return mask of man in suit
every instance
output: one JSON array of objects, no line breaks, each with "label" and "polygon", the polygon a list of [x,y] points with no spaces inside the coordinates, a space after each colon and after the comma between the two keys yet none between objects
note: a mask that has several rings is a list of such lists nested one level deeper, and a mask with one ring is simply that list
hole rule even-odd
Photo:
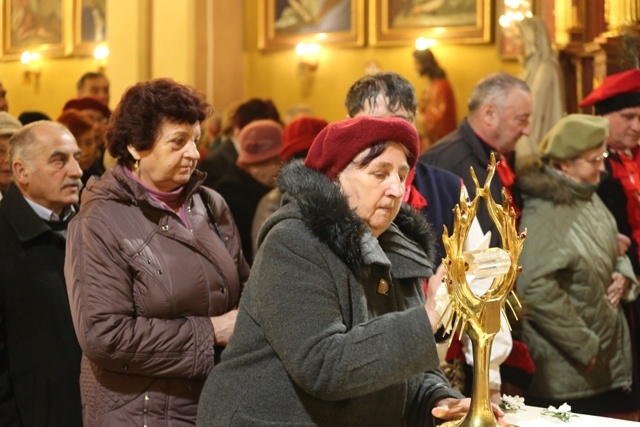
[{"label": "man in suit", "polygon": [[67,225],[78,203],[82,172],[77,160],[81,152],[72,134],[61,124],[48,121],[40,121],[25,126],[10,139],[10,161],[12,180],[0,204],[0,418],[2,426],[63,426],[70,427],[82,425],[79,380],[81,352],[73,327],[63,271]]}]

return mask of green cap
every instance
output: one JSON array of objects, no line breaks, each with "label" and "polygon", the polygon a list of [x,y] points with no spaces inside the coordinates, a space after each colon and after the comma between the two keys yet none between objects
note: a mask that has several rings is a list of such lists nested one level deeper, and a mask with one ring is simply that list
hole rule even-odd
[{"label": "green cap", "polygon": [[608,120],[602,117],[582,114],[570,114],[560,119],[545,136],[539,145],[539,150],[542,157],[557,160],[566,160],[573,159],[590,150],[594,149],[603,144],[609,134],[609,124]]}]

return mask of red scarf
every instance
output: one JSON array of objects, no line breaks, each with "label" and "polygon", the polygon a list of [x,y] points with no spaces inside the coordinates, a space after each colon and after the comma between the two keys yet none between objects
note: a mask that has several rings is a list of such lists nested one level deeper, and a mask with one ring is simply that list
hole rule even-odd
[{"label": "red scarf", "polygon": [[[493,145],[481,139],[480,140],[494,151],[498,157],[497,161],[496,172],[497,172],[502,184],[506,191],[510,201],[509,204],[514,210],[518,218],[520,215],[520,210],[513,200],[512,191],[513,185],[515,181],[515,174],[509,165],[509,154],[505,155],[501,154],[499,150]],[[502,201],[496,201],[498,204]]]},{"label": "red scarf", "polygon": [[406,180],[405,185],[405,193],[403,199],[403,201],[411,206],[417,210],[421,210],[423,207],[427,206],[427,201],[419,192],[416,187],[412,185],[415,175],[415,168],[412,168]]},{"label": "red scarf", "polygon": [[621,162],[609,160],[612,172],[612,177],[616,179],[621,183],[627,202],[626,206],[627,214],[627,219],[632,231],[630,236],[638,246],[640,253],[640,175],[639,171],[640,169],[638,157],[640,157],[639,153],[637,149],[632,151],[632,158],[623,151],[609,144],[610,149],[616,153]]}]

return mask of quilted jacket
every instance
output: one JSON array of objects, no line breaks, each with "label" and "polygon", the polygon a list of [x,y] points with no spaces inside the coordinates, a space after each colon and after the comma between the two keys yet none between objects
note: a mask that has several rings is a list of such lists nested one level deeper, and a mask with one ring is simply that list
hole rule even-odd
[{"label": "quilted jacket", "polygon": [[226,204],[216,192],[206,189],[204,196],[216,219],[222,238],[215,233],[198,190],[205,175],[196,170],[184,188],[187,228],[175,212],[161,208],[140,184],[128,177],[120,166],[115,166],[100,178],[92,177],[83,193],[80,212],[69,224],[65,272],[74,325],[83,353],[81,372],[81,391],[85,426],[186,426],[195,424],[197,404],[204,381],[214,365],[214,333],[210,317],[223,314],[238,305],[242,285],[248,277],[248,267],[243,257],[238,233]]}]

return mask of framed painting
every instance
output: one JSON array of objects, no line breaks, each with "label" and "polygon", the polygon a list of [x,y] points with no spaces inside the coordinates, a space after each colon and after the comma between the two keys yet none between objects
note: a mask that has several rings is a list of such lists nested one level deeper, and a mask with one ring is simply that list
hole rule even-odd
[{"label": "framed painting", "polygon": [[354,46],[362,46],[364,42],[364,22],[365,18],[364,7],[365,0],[258,0],[259,10],[258,20],[259,26],[258,48],[266,50],[296,46],[300,42],[313,42],[325,45]]},{"label": "framed painting", "polygon": [[107,30],[106,13],[106,6],[107,0],[74,0],[73,11],[74,26],[73,37],[74,41],[73,46],[73,53],[79,55],[92,55],[95,49],[98,45],[106,42]]},{"label": "framed painting", "polygon": [[26,50],[39,53],[44,57],[63,56],[68,50],[68,23],[70,0],[40,0],[36,1],[24,0],[5,0],[3,6],[3,26],[4,30],[2,46],[2,53],[3,59],[19,59],[22,52]]},{"label": "framed painting", "polygon": [[444,42],[459,43],[490,43],[492,39],[491,19],[492,13],[492,0],[372,0],[373,7],[370,11],[370,39],[372,45],[405,45],[413,42],[419,37],[429,38]]}]

